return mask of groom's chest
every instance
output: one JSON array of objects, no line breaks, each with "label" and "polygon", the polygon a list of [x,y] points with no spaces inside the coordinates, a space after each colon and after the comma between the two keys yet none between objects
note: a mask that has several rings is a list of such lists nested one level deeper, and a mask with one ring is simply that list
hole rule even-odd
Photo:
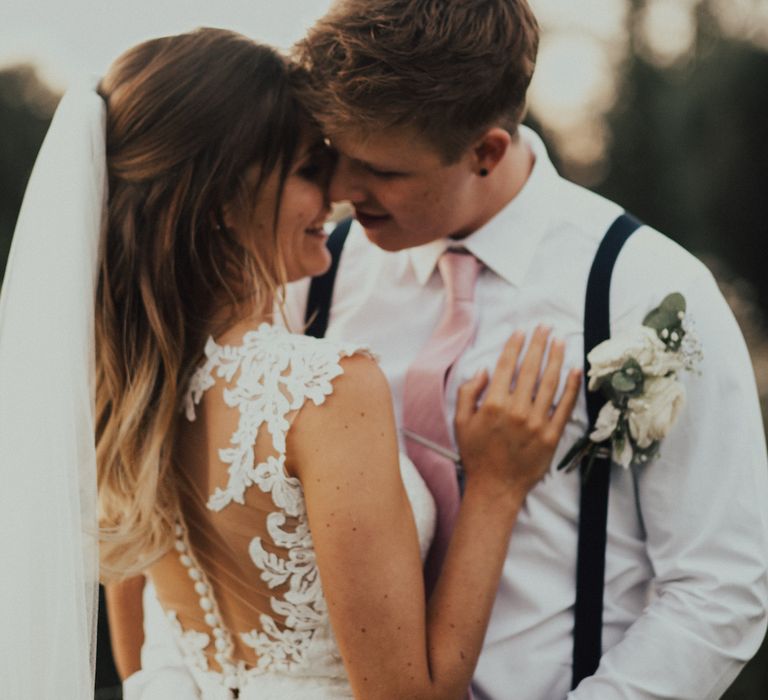
[{"label": "groom's chest", "polygon": [[[356,259],[354,265],[341,265],[337,279],[328,336],[366,344],[376,353],[391,385],[398,419],[405,377],[410,365],[429,341],[445,310],[445,292],[439,274],[434,274],[424,285],[417,281],[406,255],[390,255],[374,257],[367,265]],[[472,341],[456,362],[449,376],[446,392],[446,414],[452,419],[457,387],[484,367],[491,372],[505,343],[514,331],[521,330],[529,336],[539,323],[551,326],[553,335],[566,341],[566,360],[564,369],[581,366],[583,362],[583,315],[584,279],[573,270],[554,266],[531,276],[520,284],[511,284],[488,268],[481,271],[475,291],[475,316],[476,332]],[[578,408],[574,418],[580,424]]]}]

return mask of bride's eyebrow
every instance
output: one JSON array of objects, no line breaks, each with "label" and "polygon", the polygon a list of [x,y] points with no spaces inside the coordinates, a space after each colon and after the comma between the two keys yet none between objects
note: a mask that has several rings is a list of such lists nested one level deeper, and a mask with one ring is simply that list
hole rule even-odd
[{"label": "bride's eyebrow", "polygon": [[318,149],[311,145],[307,147],[298,151],[293,161],[293,168],[301,167],[305,162],[313,157],[318,153]]},{"label": "bride's eyebrow", "polygon": [[335,152],[332,146],[329,146],[325,140],[321,138],[309,145],[304,151],[299,154],[298,160],[302,160],[311,157],[320,156],[330,152]]}]

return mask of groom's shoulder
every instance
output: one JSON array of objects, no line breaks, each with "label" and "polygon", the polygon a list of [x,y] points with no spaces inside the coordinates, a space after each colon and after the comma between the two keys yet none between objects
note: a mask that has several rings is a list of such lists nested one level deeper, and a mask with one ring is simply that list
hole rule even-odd
[{"label": "groom's shoulder", "polygon": [[[644,308],[651,302],[651,308],[667,294],[674,291],[695,295],[704,290],[707,295],[718,293],[714,278],[704,263],[665,233],[646,222],[642,222],[640,228],[630,237],[618,257],[612,277],[611,291],[612,305],[619,316],[630,312],[633,307]],[[563,180],[560,192],[562,241],[571,238],[574,246],[586,248],[587,259],[592,260],[601,241],[612,224],[625,210],[622,206],[581,186]]]},{"label": "groom's shoulder", "polygon": [[711,272],[701,260],[669,237],[651,226],[644,224],[627,242],[624,250],[617,260],[612,281],[611,298],[615,308],[615,319],[625,316],[639,319],[669,294],[677,292],[683,294],[689,305],[697,309],[715,304],[723,306],[723,301],[717,284]]},{"label": "groom's shoulder", "polygon": [[[707,268],[698,258],[672,238],[673,232],[662,232],[649,223],[641,220],[641,225],[624,246],[617,263],[617,270],[621,271],[620,266],[630,266],[631,271],[644,275],[646,284],[673,274],[682,281],[709,275]],[[596,250],[609,228],[626,209],[622,206],[601,195],[576,184],[563,180],[561,190],[562,220],[561,225],[566,228],[566,233],[579,239]]]}]

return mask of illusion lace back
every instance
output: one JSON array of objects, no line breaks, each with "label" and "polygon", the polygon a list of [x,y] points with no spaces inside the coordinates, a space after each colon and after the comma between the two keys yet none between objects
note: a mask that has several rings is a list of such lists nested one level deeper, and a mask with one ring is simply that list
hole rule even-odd
[{"label": "illusion lace back", "polygon": [[[183,512],[176,525],[175,547],[148,571],[186,664],[193,675],[204,700],[234,697],[249,699],[322,699],[352,697],[330,625],[317,567],[301,482],[286,470],[286,438],[293,419],[308,400],[319,406],[333,391],[333,379],[343,373],[341,359],[365,350],[351,345],[292,334],[281,328],[265,324],[245,334],[241,345],[224,346],[208,341],[205,360],[191,379],[185,405],[187,422],[181,432],[177,463]],[[434,532],[435,504],[412,463],[402,456],[401,473],[414,512],[423,560]],[[231,436],[223,445],[219,436]]]}]

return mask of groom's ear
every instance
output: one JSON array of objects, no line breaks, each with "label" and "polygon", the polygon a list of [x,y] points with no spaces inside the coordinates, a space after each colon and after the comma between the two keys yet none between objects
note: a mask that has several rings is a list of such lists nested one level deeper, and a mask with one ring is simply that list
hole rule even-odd
[{"label": "groom's ear", "polygon": [[476,141],[472,147],[472,157],[474,170],[479,174],[487,174],[493,171],[500,161],[502,160],[511,144],[512,138],[508,131],[499,127],[494,127],[489,129]]}]

